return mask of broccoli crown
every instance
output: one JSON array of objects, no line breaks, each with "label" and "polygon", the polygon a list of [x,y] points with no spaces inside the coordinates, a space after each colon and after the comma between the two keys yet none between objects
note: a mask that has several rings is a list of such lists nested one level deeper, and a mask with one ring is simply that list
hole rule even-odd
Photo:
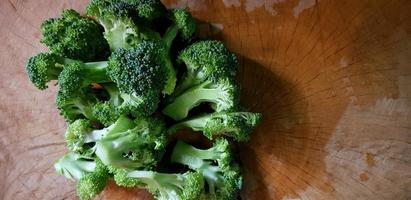
[{"label": "broccoli crown", "polygon": [[92,131],[91,124],[89,120],[85,119],[78,119],[69,125],[66,131],[65,135],[65,139],[69,150],[73,151],[74,152],[84,152],[84,145],[86,136]]},{"label": "broccoli crown", "polygon": [[56,54],[52,53],[40,53],[28,59],[26,66],[26,70],[30,80],[38,89],[43,90],[47,88],[47,83],[51,80],[57,80],[58,76],[63,68],[64,59]]},{"label": "broccoli crown", "polygon": [[[121,1],[103,0],[92,0],[87,7],[87,11],[88,15],[95,16],[103,27],[105,31],[104,36],[113,50],[120,48],[129,48],[134,46],[146,40],[158,40],[160,37],[158,33],[144,26],[135,23],[133,19],[137,12],[136,4],[125,0]],[[141,11],[148,10],[148,7],[144,9],[143,3],[139,3],[141,4]]]},{"label": "broccoli crown", "polygon": [[191,39],[193,36],[196,30],[196,23],[194,18],[193,17],[187,10],[179,8],[175,8],[177,9],[172,9],[170,12],[170,17],[179,30],[180,35],[182,39],[187,40]]},{"label": "broccoli crown", "polygon": [[108,101],[102,102],[100,101],[93,105],[92,111],[93,115],[96,119],[98,121],[104,125],[104,126],[108,126],[112,124],[119,118],[121,113],[120,112],[117,108],[112,102]]},{"label": "broccoli crown", "polygon": [[142,94],[150,90],[154,90],[161,91],[164,86],[165,69],[157,62],[157,51],[159,47],[158,43],[152,42],[144,42],[131,49],[118,49],[112,54],[109,60],[108,74],[111,78],[118,86],[121,92],[130,94],[134,92],[138,94]]},{"label": "broccoli crown", "polygon": [[217,139],[212,148],[204,150],[198,149],[192,146],[179,141],[174,148],[171,157],[172,162],[180,163],[186,165],[190,168],[202,174],[206,180],[207,186],[207,190],[204,188],[202,196],[203,199],[235,199],[240,189],[241,189],[242,179],[238,165],[233,161],[228,141],[224,139]]},{"label": "broccoli crown", "polygon": [[103,36],[102,31],[97,23],[91,19],[82,16],[74,10],[68,9],[63,11],[60,18],[54,18],[44,21],[41,27],[43,38],[41,42],[48,46],[52,52],[65,57],[86,61],[90,61],[104,59],[108,56],[109,51],[109,47]]},{"label": "broccoli crown", "polygon": [[162,173],[150,171],[132,171],[128,173],[128,177],[134,178],[144,184],[146,189],[155,196],[156,199],[161,200],[195,200],[200,196],[202,191],[204,187],[204,182],[203,177],[200,173],[196,172],[187,172],[183,174],[172,174]]},{"label": "broccoli crown", "polygon": [[262,116],[260,113],[242,112],[231,112],[233,113],[212,114],[210,118],[207,122],[204,128],[204,135],[210,139],[216,136],[221,135],[232,137],[238,141],[246,141],[250,139],[250,135],[255,128],[262,120]]},{"label": "broccoli crown", "polygon": [[236,56],[227,49],[225,47],[223,43],[219,41],[209,40],[205,41],[200,41],[193,44],[185,49],[179,54],[178,59],[179,62],[184,62],[187,68],[187,72],[180,85],[180,90],[184,90],[195,85],[199,84],[208,79],[214,81],[223,78],[234,78],[237,72],[238,62]]},{"label": "broccoli crown", "polygon": [[127,131],[111,133],[107,135],[96,143],[96,154],[106,165],[110,165],[114,167],[133,169],[137,168],[144,169],[151,169],[160,160],[165,150],[166,138],[164,132],[164,123],[159,119],[153,117],[151,118],[142,118],[135,121],[135,126]]},{"label": "broccoli crown", "polygon": [[126,1],[132,5],[133,5],[136,10],[139,17],[148,20],[152,20],[160,17],[166,12],[166,8],[165,7],[161,2],[160,0],[124,0]]},{"label": "broccoli crown", "polygon": [[239,89],[237,84],[231,79],[225,78],[227,79],[221,79],[216,82],[210,81],[206,81],[199,85],[191,88],[187,90],[179,95],[169,104],[164,108],[162,112],[166,115],[176,120],[181,120],[187,117],[190,110],[195,107],[204,102],[209,103],[212,108],[217,112],[226,111],[236,110],[238,106],[239,102]]},{"label": "broccoli crown", "polygon": [[96,96],[87,89],[80,89],[75,91],[71,94],[67,92],[59,90],[57,94],[56,100],[56,104],[59,110],[61,115],[66,119],[66,121],[70,123],[75,121],[77,119],[86,118],[91,120],[95,119],[92,112],[92,106],[96,103],[97,99]]}]

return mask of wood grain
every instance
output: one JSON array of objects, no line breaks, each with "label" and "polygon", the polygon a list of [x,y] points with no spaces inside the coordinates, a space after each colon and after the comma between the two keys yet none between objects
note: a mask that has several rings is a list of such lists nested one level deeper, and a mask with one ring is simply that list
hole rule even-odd
[{"label": "wood grain", "polygon": [[[244,168],[245,180],[242,199],[411,199],[411,8],[411,2],[406,0],[381,1],[363,0],[221,0],[173,1],[165,1],[171,7],[187,7],[200,21],[200,35],[223,40],[229,48],[240,56],[241,66],[242,102],[253,111],[263,112],[265,119],[250,142],[240,145],[240,155]],[[75,199],[74,183],[56,175],[52,166],[54,161],[66,151],[63,140],[64,120],[59,116],[54,104],[55,86],[41,93],[28,82],[23,66],[28,57],[46,48],[38,43],[41,36],[38,27],[44,19],[58,15],[61,9],[70,7],[83,12],[87,0],[0,0],[0,68],[0,199]],[[111,184],[97,199],[151,199],[150,195],[144,191],[135,189],[126,190]]]}]

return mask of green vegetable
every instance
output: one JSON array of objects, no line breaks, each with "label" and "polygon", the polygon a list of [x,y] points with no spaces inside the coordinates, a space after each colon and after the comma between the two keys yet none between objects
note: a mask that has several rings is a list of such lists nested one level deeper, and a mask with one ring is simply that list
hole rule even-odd
[{"label": "green vegetable", "polygon": [[164,108],[162,112],[166,115],[178,121],[183,119],[187,117],[190,110],[195,107],[202,103],[209,103],[214,110],[218,112],[225,111],[229,111],[236,110],[238,106],[239,100],[239,89],[236,83],[232,80],[226,78],[215,81],[208,80],[199,85],[193,87],[180,94],[179,96],[176,96],[174,100]]},{"label": "green vegetable", "polygon": [[237,199],[242,183],[242,177],[238,166],[233,160],[228,141],[224,139],[217,139],[215,142],[213,147],[205,150],[199,149],[180,141],[176,145],[173,150],[171,158],[172,162],[183,164],[203,175],[206,183],[207,187],[203,188],[202,197],[204,199],[229,200]]},{"label": "green vegetable", "polygon": [[226,136],[231,137],[238,141],[247,141],[250,137],[250,135],[256,126],[261,122],[262,116],[260,113],[242,112],[230,112],[226,113],[224,112],[222,113],[214,113],[201,115],[176,124],[171,127],[168,131],[172,133],[176,132],[179,129],[187,127],[192,129],[195,131],[202,131],[205,136],[210,139],[220,136]]},{"label": "green vegetable", "polygon": [[64,175],[67,179],[77,180],[76,188],[77,194],[81,200],[88,200],[94,198],[98,194],[105,188],[107,181],[109,177],[108,170],[98,159],[94,159],[86,157],[73,153],[68,153],[57,161],[54,166],[56,170],[59,174]]},{"label": "green vegetable", "polygon": [[109,54],[109,47],[107,42],[103,36],[101,27],[93,20],[82,16],[74,10],[70,9],[65,9],[62,13],[60,18],[54,18],[44,21],[41,26],[41,30],[43,34],[43,39],[40,41],[49,47],[50,51],[60,56],[78,60],[90,61],[106,59]]}]

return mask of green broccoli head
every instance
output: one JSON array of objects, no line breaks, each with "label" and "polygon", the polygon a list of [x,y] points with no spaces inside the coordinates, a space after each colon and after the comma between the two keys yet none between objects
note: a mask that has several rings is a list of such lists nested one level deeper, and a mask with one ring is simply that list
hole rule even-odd
[{"label": "green broccoli head", "polygon": [[210,40],[200,41],[193,44],[188,47],[181,52],[178,57],[178,62],[181,62],[185,64],[187,68],[187,71],[183,77],[180,84],[177,86],[176,93],[177,95],[182,92],[194,86],[202,83],[207,80],[215,81],[222,78],[227,78],[231,79],[235,77],[237,70],[238,66],[238,62],[236,56],[227,49],[222,42],[218,41]]},{"label": "green broccoli head", "polygon": [[77,152],[84,155],[85,150],[84,145],[86,141],[85,139],[89,133],[90,134],[92,131],[92,129],[90,121],[86,119],[78,119],[69,125],[67,129],[65,134],[65,138],[67,145],[68,149],[73,152]]},{"label": "green broccoli head", "polygon": [[93,20],[82,16],[74,10],[68,9],[63,11],[60,18],[54,18],[44,21],[41,27],[43,38],[41,42],[48,46],[52,52],[64,57],[86,61],[90,61],[104,59],[109,55],[109,47],[103,36],[100,26]]},{"label": "green broccoli head", "polygon": [[81,200],[87,200],[91,199],[100,193],[105,187],[109,176],[108,169],[97,159],[82,156],[78,154],[73,153],[69,153],[64,156],[57,161],[54,165],[57,173],[64,175],[66,178],[73,179],[77,180],[76,188],[77,194]]},{"label": "green broccoli head", "polygon": [[112,102],[108,101],[102,102],[100,101],[93,105],[92,111],[93,115],[96,119],[98,121],[104,125],[104,126],[108,126],[112,124],[119,118],[121,114],[118,108]]},{"label": "green broccoli head", "polygon": [[177,9],[172,9],[170,12],[170,18],[174,23],[177,28],[180,35],[183,40],[190,40],[193,36],[196,30],[196,24],[195,20],[192,15],[188,11],[184,9],[176,8]]},{"label": "green broccoli head", "polygon": [[96,96],[87,89],[81,89],[72,93],[72,94],[59,90],[57,94],[56,100],[56,104],[59,110],[60,110],[60,114],[64,117],[66,121],[70,123],[75,121],[76,119],[80,119],[84,118],[92,120],[96,119],[94,118],[92,111],[92,107],[97,101]]},{"label": "green broccoli head", "polygon": [[[87,14],[91,16],[95,16],[100,23],[104,28],[104,36],[108,42],[111,49],[114,50],[120,48],[130,48],[142,42],[148,40],[158,40],[160,37],[158,33],[144,26],[138,24],[134,22],[133,18],[137,11],[136,2],[130,1],[96,0],[91,0],[87,8]],[[149,16],[149,11],[148,7],[143,5],[145,3],[139,3],[142,15],[144,13]]]},{"label": "green broccoli head", "polygon": [[120,95],[124,101],[120,109],[124,112],[130,112],[135,115],[150,115],[156,110],[160,99],[160,95],[166,84],[165,82],[170,75],[169,70],[158,56],[163,54],[162,45],[156,42],[143,42],[134,48],[128,49],[119,49],[114,52],[110,58],[108,71],[106,72],[117,85],[120,91]]},{"label": "green broccoli head", "polygon": [[143,184],[146,189],[155,196],[156,199],[161,200],[193,200],[199,198],[204,187],[204,181],[203,177],[200,173],[196,172],[187,172],[183,174],[174,174],[162,173],[150,171],[132,171],[128,173],[128,177],[136,179]]},{"label": "green broccoli head", "polygon": [[137,12],[138,16],[139,17],[146,20],[151,20],[162,17],[166,11],[166,7],[164,6],[160,0],[124,0],[127,2],[132,5]]},{"label": "green broccoli head", "polygon": [[242,177],[238,165],[234,162],[229,145],[227,140],[223,139],[217,139],[212,147],[204,150],[196,148],[180,141],[176,145],[173,150],[171,158],[172,162],[183,164],[203,175],[207,186],[203,190],[201,198],[206,199],[236,199],[237,196],[241,188],[242,182]]},{"label": "green broccoli head", "polygon": [[192,129],[195,131],[202,131],[205,136],[210,139],[213,139],[220,136],[224,136],[231,137],[240,142],[249,140],[251,134],[257,125],[261,122],[262,118],[262,114],[258,113],[244,112],[222,112],[220,113],[215,113],[198,116],[176,124],[169,128],[168,133],[174,133],[179,129],[187,127]]},{"label": "green broccoli head", "polygon": [[217,81],[206,81],[199,85],[193,87],[187,90],[174,98],[162,111],[166,115],[178,121],[183,119],[187,117],[190,110],[202,103],[209,103],[210,105],[216,112],[236,110],[238,106],[239,102],[239,86],[232,80],[227,78],[225,79],[221,79]]},{"label": "green broccoli head", "polygon": [[149,90],[154,90],[161,91],[164,86],[165,69],[157,62],[157,49],[159,46],[154,42],[144,42],[131,49],[118,49],[112,54],[109,60],[108,74],[117,85],[121,92],[129,94],[134,92],[139,93],[143,93]]},{"label": "green broccoli head", "polygon": [[40,53],[28,59],[26,66],[26,70],[30,80],[38,89],[43,90],[47,88],[47,83],[52,80],[57,80],[60,73],[63,69],[63,64],[64,66],[65,59],[53,53]]},{"label": "green broccoli head", "polygon": [[165,126],[163,121],[157,118],[151,117],[141,118],[135,120],[135,126],[128,130],[121,132],[110,133],[96,143],[96,154],[106,165],[110,165],[114,167],[132,169],[150,169],[157,164],[157,163],[161,158],[165,150],[166,141],[165,132]]}]

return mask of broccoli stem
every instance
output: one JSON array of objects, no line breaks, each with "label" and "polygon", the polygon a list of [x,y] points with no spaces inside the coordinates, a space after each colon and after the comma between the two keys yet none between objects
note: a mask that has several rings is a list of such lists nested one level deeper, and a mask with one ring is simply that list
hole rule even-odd
[{"label": "broccoli stem", "polygon": [[170,49],[173,41],[176,37],[179,31],[179,29],[177,25],[173,25],[169,27],[166,31],[163,37],[163,41],[166,46],[167,46],[169,50]]},{"label": "broccoli stem", "polygon": [[96,83],[100,83],[111,82],[106,72],[106,70],[108,66],[108,62],[106,61],[102,61],[98,62],[92,62],[84,63],[84,66],[83,71],[85,74],[87,79],[92,81]]},{"label": "broccoli stem", "polygon": [[179,96],[177,96],[171,104],[167,105],[162,112],[169,116],[175,120],[180,120],[185,118],[190,110],[201,103],[204,102],[218,103],[218,102],[221,97],[221,94],[225,92],[219,88],[205,88],[211,84],[211,81],[207,81],[202,84],[188,90]]},{"label": "broccoli stem", "polygon": [[120,92],[117,86],[113,83],[106,83],[108,84],[103,84],[103,86],[106,90],[108,93],[110,97],[110,99],[109,101],[115,106],[120,106],[122,102],[122,100],[120,96]]},{"label": "broccoli stem", "polygon": [[173,150],[171,158],[172,161],[187,165],[194,169],[198,169],[202,167],[203,166],[205,161],[203,160],[214,160],[218,158],[220,153],[215,151],[213,147],[205,150],[201,149],[198,149],[190,145],[180,141],[179,140]]},{"label": "broccoli stem", "polygon": [[93,111],[92,110],[92,106],[88,101],[83,99],[79,97],[73,99],[74,110],[76,106],[79,110],[78,114],[81,115],[81,114],[85,116],[86,118],[90,119],[94,119]]},{"label": "broccoli stem", "polygon": [[63,157],[57,162],[56,162],[54,166],[57,172],[66,176],[67,178],[72,179],[78,180],[82,178],[85,174],[85,173],[92,172],[94,171],[96,167],[96,163],[94,161],[90,161],[83,159],[78,159],[78,157],[74,154],[68,154]]},{"label": "broccoli stem", "polygon": [[168,133],[174,133],[179,129],[185,128],[188,127],[195,131],[202,131],[208,120],[209,119],[211,118],[211,115],[207,114],[204,114],[204,115],[191,119],[178,123],[174,125],[168,129]]}]

